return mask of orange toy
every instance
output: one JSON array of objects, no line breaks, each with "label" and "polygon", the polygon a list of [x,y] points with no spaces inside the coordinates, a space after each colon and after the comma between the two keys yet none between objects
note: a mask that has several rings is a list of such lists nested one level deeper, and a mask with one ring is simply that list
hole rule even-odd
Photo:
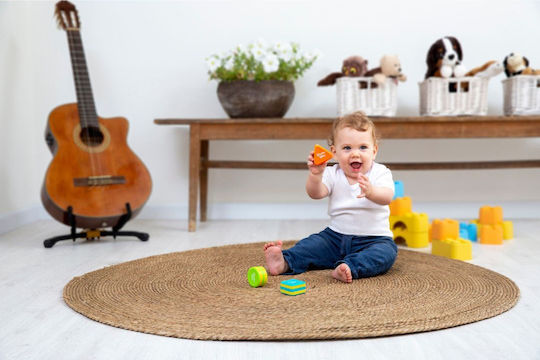
[{"label": "orange toy", "polygon": [[326,162],[332,158],[333,154],[329,151],[321,146],[317,144],[316,144],[314,148],[314,164],[316,165],[320,165]]},{"label": "orange toy", "polygon": [[499,245],[503,244],[503,227],[500,225],[482,225],[480,229],[479,239],[479,243],[484,244]]}]

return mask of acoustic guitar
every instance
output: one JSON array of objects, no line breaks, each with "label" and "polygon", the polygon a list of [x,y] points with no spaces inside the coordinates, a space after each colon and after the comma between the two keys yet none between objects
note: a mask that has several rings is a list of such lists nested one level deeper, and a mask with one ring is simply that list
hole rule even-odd
[{"label": "acoustic guitar", "polygon": [[132,218],[139,212],[151,194],[152,183],[149,172],[143,163],[132,151],[127,144],[128,121],[123,117],[103,118],[97,116],[80,33],[80,23],[78,14],[74,5],[67,1],[59,1],[56,5],[55,13],[58,24],[67,34],[76,90],[77,102],[56,107],[49,115],[45,139],[54,156],[47,170],[41,192],[41,198],[45,208],[53,218],[67,225],[73,226],[74,219],[76,227],[94,229],[116,226],[123,215],[129,212]]}]

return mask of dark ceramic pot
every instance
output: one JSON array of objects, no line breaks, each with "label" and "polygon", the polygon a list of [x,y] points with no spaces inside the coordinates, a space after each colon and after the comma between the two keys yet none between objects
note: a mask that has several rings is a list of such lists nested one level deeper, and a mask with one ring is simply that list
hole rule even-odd
[{"label": "dark ceramic pot", "polygon": [[230,82],[220,82],[217,89],[218,98],[223,108],[230,118],[236,118],[278,117],[283,117],[288,110],[293,100],[295,92],[293,83],[289,81],[270,80],[266,80],[258,82],[245,80],[239,80]]}]

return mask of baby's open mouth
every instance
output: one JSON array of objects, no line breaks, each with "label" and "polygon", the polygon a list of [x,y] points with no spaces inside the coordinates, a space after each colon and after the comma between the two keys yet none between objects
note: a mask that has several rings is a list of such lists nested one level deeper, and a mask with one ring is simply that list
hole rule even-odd
[{"label": "baby's open mouth", "polygon": [[362,163],[358,162],[354,162],[350,163],[350,165],[353,169],[357,170],[361,168]]}]

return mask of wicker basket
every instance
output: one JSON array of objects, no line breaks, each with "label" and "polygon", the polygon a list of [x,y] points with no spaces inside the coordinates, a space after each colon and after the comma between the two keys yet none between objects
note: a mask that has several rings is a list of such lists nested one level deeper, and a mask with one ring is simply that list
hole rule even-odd
[{"label": "wicker basket", "polygon": [[372,77],[342,77],[337,80],[337,108],[338,116],[342,116],[360,110],[364,111],[367,115],[376,116],[395,116],[397,107],[397,86],[394,81],[387,79],[384,86],[376,86]]},{"label": "wicker basket", "polygon": [[447,79],[434,77],[430,77],[419,84],[420,90],[420,115],[425,116],[472,115],[487,115],[487,91],[489,78],[475,77],[449,78]]},{"label": "wicker basket", "polygon": [[504,115],[535,115],[540,114],[540,76],[522,75],[511,77],[502,81],[503,86],[504,104]]}]

